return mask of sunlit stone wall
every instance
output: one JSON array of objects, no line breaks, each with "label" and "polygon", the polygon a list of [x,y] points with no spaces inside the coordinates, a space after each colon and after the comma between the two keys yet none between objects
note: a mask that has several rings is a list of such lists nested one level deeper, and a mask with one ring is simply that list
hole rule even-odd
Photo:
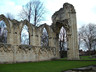
[{"label": "sunlit stone wall", "polygon": [[[46,24],[41,25],[38,27],[37,27],[30,23],[26,20],[23,21],[11,20],[7,18],[3,15],[0,15],[0,21],[4,21],[6,25],[7,35],[7,43],[0,43],[0,61],[1,63],[6,62],[24,62],[35,61],[50,60],[56,58],[54,59],[59,58],[60,58],[59,49],[59,36],[60,28],[63,26],[65,28],[67,37],[67,48],[68,46],[67,51],[68,49],[67,56],[68,60],[78,60],[79,58],[79,53],[77,37],[77,28],[76,17],[76,13],[73,5],[69,4],[70,3],[65,3],[61,9],[53,14],[52,19],[53,22],[51,26],[50,26]],[[48,45],[46,46],[42,46],[41,43],[42,32],[44,28],[47,30],[48,36]],[[21,36],[22,29],[25,26],[25,24],[28,30],[27,36],[28,34],[29,36],[27,38],[29,43],[22,44],[22,38],[21,40],[22,34]]]}]

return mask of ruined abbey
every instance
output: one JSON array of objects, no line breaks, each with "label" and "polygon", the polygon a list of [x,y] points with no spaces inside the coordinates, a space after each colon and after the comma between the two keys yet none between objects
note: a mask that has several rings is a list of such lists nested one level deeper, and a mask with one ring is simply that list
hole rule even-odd
[{"label": "ruined abbey", "polygon": [[[67,59],[70,60],[78,60],[79,58],[78,39],[77,41],[77,27],[76,16],[76,12],[73,5],[72,5],[68,3],[64,3],[63,7],[52,15],[52,25],[50,26],[46,24],[41,25],[38,27],[35,26],[31,24],[26,20],[23,21],[11,20],[7,18],[3,15],[0,15],[0,21],[2,21],[3,20],[6,24],[8,33],[7,31],[7,43],[0,43],[0,63],[9,62],[23,62],[36,61],[49,60],[53,58],[60,58],[59,49],[59,40],[58,42],[59,37],[59,33],[62,26],[64,27],[66,31],[67,41]],[[28,27],[29,37],[29,45],[27,45],[21,44],[21,32],[24,25],[26,25]],[[41,46],[41,39],[43,27],[44,29],[45,27],[48,33],[48,37],[49,41],[48,46]]]}]

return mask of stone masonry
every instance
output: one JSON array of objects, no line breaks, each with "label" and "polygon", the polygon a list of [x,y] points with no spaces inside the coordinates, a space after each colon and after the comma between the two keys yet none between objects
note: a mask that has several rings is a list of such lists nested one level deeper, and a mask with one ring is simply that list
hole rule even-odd
[{"label": "stone masonry", "polygon": [[[73,5],[69,4],[70,3],[65,3],[61,9],[53,14],[52,19],[53,22],[51,26],[50,26],[46,24],[40,25],[42,26],[37,27],[31,24],[26,20],[23,21],[11,20],[7,18],[3,15],[0,15],[0,21],[3,20],[6,24],[8,33],[7,34],[7,44],[0,44],[0,61],[1,63],[6,62],[21,62],[36,61],[49,60],[53,58],[60,58],[59,51],[59,36],[60,28],[63,26],[65,29],[67,33],[67,41],[68,47],[67,45],[68,49],[67,55],[68,60],[78,60],[79,58],[78,39],[77,41],[77,28],[76,17],[76,13],[74,8]],[[27,25],[30,39],[30,45],[21,45],[21,32],[24,25]],[[49,46],[45,47],[42,47],[41,44],[41,39],[43,28],[47,28],[46,29],[48,33],[49,39]]]}]

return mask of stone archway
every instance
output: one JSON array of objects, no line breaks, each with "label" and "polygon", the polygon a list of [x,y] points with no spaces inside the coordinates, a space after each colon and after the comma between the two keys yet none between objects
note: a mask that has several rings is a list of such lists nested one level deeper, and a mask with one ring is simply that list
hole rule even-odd
[{"label": "stone archway", "polygon": [[62,26],[59,32],[59,48],[60,58],[64,58],[67,57],[67,42],[66,31],[64,27]]},{"label": "stone archway", "polygon": [[48,32],[44,26],[42,33],[41,40],[41,46],[49,46],[49,37],[47,36],[49,36],[48,33]]},{"label": "stone archway", "polygon": [[13,41],[10,39],[12,33],[11,32],[11,27],[10,22],[4,15],[0,15],[0,21],[4,21],[7,27],[7,41],[9,44]]},{"label": "stone archway", "polygon": [[[54,33],[55,31],[56,37],[57,44],[56,42],[56,44],[57,52],[59,47],[57,46],[59,46],[58,43],[58,37],[59,39],[58,35],[61,27],[64,26],[65,29],[67,34],[67,48],[68,46],[67,50],[68,50],[67,54],[68,58],[67,56],[68,60],[78,60],[79,58],[79,51],[78,47],[77,32],[77,28],[76,17],[76,13],[73,5],[69,4],[70,3],[66,3],[62,6],[64,7],[62,8],[58,11],[53,14],[52,19],[53,23],[52,26]],[[58,55],[59,57],[59,54]]]},{"label": "stone archway", "polygon": [[[43,27],[44,28],[47,30],[48,36],[48,42],[49,40],[48,44],[50,47],[54,47],[53,36],[53,31],[51,27],[45,24],[44,24],[39,27],[40,35],[39,33],[40,37],[42,36]],[[42,38],[38,38],[40,39],[40,43],[41,43],[41,39]]]},{"label": "stone archway", "polygon": [[7,29],[6,23],[2,20],[1,22],[0,20],[0,43],[7,43],[7,34],[8,30]]},{"label": "stone archway", "polygon": [[32,40],[33,42],[33,26],[26,20],[24,20],[24,21],[20,23],[19,28],[20,26],[19,31],[19,39],[18,37],[19,41],[19,44],[21,44],[21,34],[22,30],[24,27],[25,25],[27,28],[28,34],[29,44],[27,45],[32,45],[33,44]]},{"label": "stone archway", "polygon": [[29,35],[28,26],[26,25],[24,25],[21,32],[21,44],[24,44],[29,45],[30,43],[29,44],[30,39],[29,41]]}]

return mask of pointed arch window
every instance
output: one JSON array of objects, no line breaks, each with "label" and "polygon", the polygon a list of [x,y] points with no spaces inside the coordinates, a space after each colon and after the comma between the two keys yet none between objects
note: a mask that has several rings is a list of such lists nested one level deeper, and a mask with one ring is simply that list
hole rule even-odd
[{"label": "pointed arch window", "polygon": [[43,28],[41,39],[41,46],[48,46],[49,44],[48,32],[47,32],[46,28]]},{"label": "pointed arch window", "polygon": [[21,32],[21,44],[24,44],[29,45],[29,33],[27,25],[24,25]]},{"label": "pointed arch window", "polygon": [[6,24],[3,20],[1,21],[0,22],[0,43],[7,43],[7,31],[8,33]]},{"label": "pointed arch window", "polygon": [[65,28],[62,26],[60,30],[59,37],[59,41],[60,51],[66,51],[67,49],[67,43],[66,32]]},{"label": "pointed arch window", "polygon": [[67,43],[66,32],[65,28],[62,26],[60,30],[59,37],[59,44],[60,50],[59,51],[61,59],[62,58],[67,57]]}]

